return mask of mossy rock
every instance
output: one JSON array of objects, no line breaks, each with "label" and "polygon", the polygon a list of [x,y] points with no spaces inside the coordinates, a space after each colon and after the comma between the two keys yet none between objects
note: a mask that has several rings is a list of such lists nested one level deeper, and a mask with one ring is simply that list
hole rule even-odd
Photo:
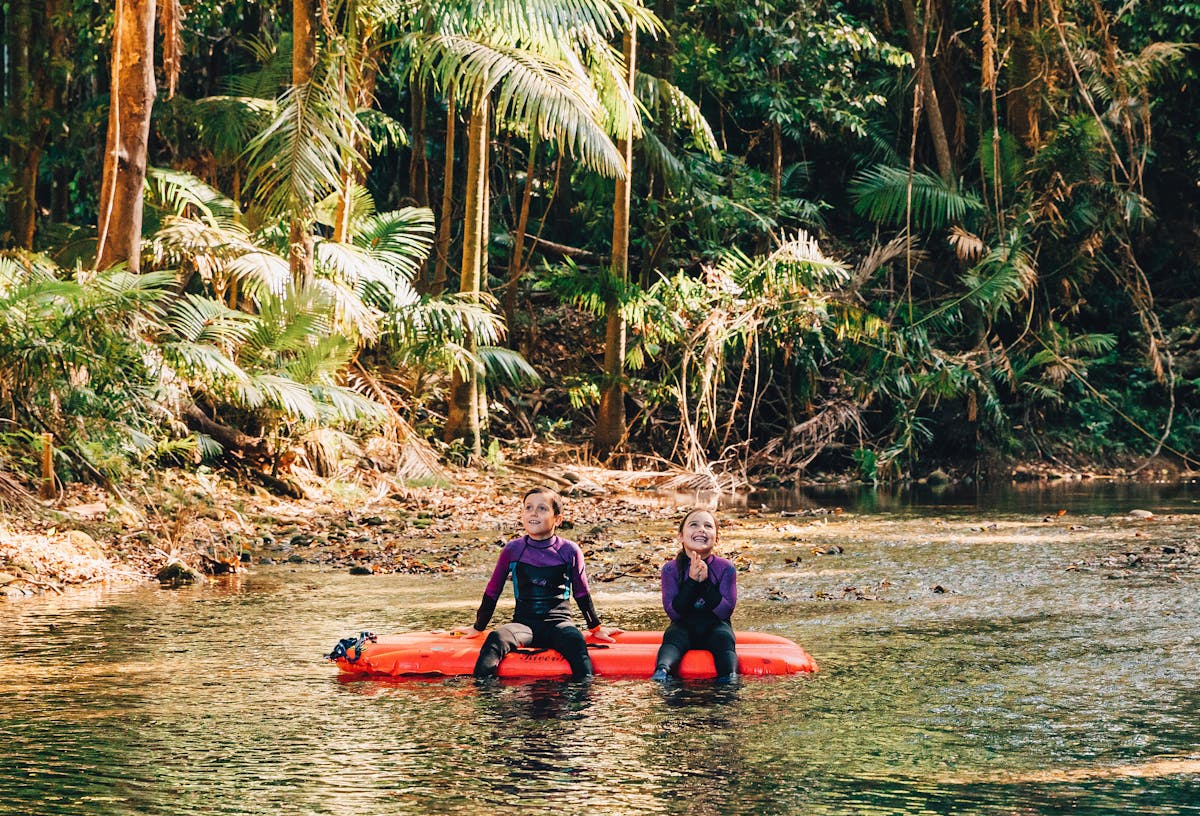
[{"label": "mossy rock", "polygon": [[157,580],[166,587],[177,587],[199,583],[203,583],[206,579],[200,572],[182,561],[172,561],[159,570],[156,576]]}]

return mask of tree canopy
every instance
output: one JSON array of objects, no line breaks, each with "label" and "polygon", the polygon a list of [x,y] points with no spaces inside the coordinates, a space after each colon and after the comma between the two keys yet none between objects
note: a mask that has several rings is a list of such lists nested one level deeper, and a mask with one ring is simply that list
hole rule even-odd
[{"label": "tree canopy", "polygon": [[767,0],[642,4],[636,0],[504,0],[500,3],[296,0],[287,8],[240,1],[118,0],[101,4],[13,0],[0,10],[5,40],[0,171],[0,395],[0,467],[34,479],[33,451],[49,433],[61,477],[108,480],[141,462],[224,458],[275,480],[298,455],[320,470],[311,440],[330,428],[352,435],[383,433],[427,460],[479,457],[513,439],[556,437],[626,461],[666,461],[723,485],[835,469],[876,480],[911,477],[943,465],[986,474],[1017,457],[1100,462],[1164,454],[1191,466],[1200,438],[1199,108],[1190,99],[1199,70],[1200,5],[1033,0],[1029,4]]}]

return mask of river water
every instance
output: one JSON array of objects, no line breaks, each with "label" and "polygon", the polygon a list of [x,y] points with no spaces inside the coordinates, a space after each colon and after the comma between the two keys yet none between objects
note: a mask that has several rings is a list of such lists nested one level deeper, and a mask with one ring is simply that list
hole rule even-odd
[{"label": "river water", "polygon": [[[366,628],[381,632],[447,627],[470,620],[494,552],[459,576],[356,576],[310,567],[270,566],[196,589],[98,588],[0,604],[0,814],[822,814],[1200,814],[1200,559],[1196,559],[1200,492],[1188,486],[1085,487],[984,497],[836,496],[844,512],[779,515],[779,496],[753,498],[754,512],[729,510],[721,547],[745,562],[735,626],[791,636],[817,657],[822,671],[814,676],[745,679],[737,688],[599,679],[587,688],[553,681],[477,686],[470,680],[342,681],[322,656],[339,638]],[[607,620],[627,628],[661,628],[663,617],[652,582],[642,578],[596,585],[597,604]],[[1126,517],[1134,507],[1154,511],[1152,521]],[[833,506],[829,495],[789,504]]]}]

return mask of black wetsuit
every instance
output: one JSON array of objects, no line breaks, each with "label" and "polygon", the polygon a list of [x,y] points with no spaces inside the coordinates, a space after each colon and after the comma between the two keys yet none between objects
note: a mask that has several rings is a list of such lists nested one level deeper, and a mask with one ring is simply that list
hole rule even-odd
[{"label": "black wetsuit", "polygon": [[481,632],[487,627],[507,578],[511,578],[516,604],[512,622],[500,626],[490,633],[480,651],[474,670],[475,677],[495,676],[502,658],[513,650],[525,646],[555,649],[568,661],[573,679],[586,679],[593,674],[584,636],[571,620],[570,599],[574,597],[590,629],[601,625],[589,592],[581,549],[573,542],[556,535],[541,541],[525,536],[509,541],[502,551],[479,608],[474,627]]}]

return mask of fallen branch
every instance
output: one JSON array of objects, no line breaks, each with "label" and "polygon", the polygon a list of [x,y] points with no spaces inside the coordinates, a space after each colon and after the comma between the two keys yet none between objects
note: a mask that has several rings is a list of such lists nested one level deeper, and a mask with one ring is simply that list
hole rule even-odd
[{"label": "fallen branch", "polygon": [[268,460],[269,456],[265,442],[261,437],[252,437],[235,428],[223,424],[211,419],[194,403],[183,409],[183,417],[188,427],[195,431],[202,433],[214,439],[225,449],[226,453],[237,452],[245,456],[259,460]]}]

